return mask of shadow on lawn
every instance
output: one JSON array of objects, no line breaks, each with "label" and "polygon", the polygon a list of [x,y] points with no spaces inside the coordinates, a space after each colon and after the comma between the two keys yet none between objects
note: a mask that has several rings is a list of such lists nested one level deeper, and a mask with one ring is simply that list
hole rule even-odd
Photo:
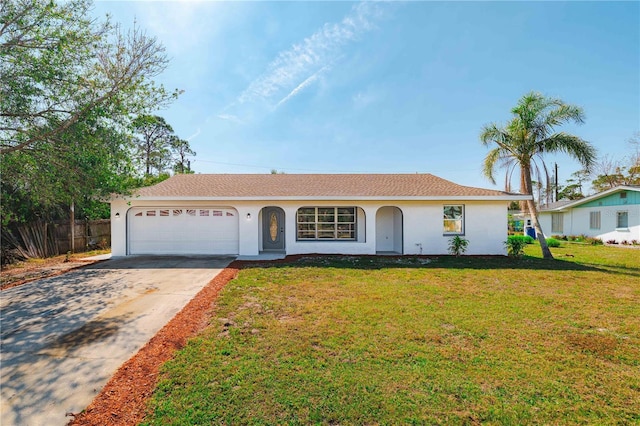
[{"label": "shadow on lawn", "polygon": [[530,256],[525,256],[519,259],[502,256],[417,256],[413,255],[401,256],[334,255],[313,254],[289,256],[279,261],[244,261],[238,262],[242,268],[285,267],[333,267],[357,269],[412,268],[440,268],[488,270],[486,269],[523,270],[591,271],[612,274],[620,274],[640,277],[640,268],[635,268],[615,266],[589,264],[557,258],[553,260],[546,260]]}]

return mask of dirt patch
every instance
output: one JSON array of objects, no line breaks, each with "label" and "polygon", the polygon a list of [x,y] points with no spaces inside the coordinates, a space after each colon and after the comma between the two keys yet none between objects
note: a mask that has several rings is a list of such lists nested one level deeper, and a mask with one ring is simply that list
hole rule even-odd
[{"label": "dirt patch", "polygon": [[77,254],[68,260],[66,255],[58,256],[46,259],[34,260],[13,265],[8,268],[0,272],[0,290],[4,290],[24,284],[39,279],[46,278],[63,274],[72,270],[84,267],[100,261],[84,259],[88,254],[86,253]]},{"label": "dirt patch", "polygon": [[135,355],[122,365],[89,406],[81,413],[68,415],[75,417],[68,425],[135,425],[143,420],[146,408],[146,402],[154,390],[161,365],[173,357],[176,351],[180,349],[186,344],[187,340],[208,325],[213,307],[219,293],[226,283],[236,277],[238,271],[242,266],[242,262],[234,261],[211,281],[166,325]]}]

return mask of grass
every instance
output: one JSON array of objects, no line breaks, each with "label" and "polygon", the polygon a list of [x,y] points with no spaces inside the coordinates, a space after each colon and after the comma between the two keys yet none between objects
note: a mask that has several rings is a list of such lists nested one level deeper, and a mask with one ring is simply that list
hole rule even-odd
[{"label": "grass", "polygon": [[327,257],[305,258],[291,264],[245,268],[222,292],[210,326],[165,365],[144,424],[491,424],[640,424],[640,267],[637,250],[566,243],[553,251],[558,261],[540,260],[538,245],[527,247],[524,259],[461,257],[443,257],[427,260],[414,258]]}]

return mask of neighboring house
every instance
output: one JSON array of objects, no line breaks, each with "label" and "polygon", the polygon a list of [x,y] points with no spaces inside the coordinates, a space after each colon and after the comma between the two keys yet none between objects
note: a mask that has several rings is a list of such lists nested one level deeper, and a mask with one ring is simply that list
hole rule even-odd
[{"label": "neighboring house", "polygon": [[551,205],[541,208],[539,215],[540,224],[546,236],[557,235],[583,235],[600,238],[604,241],[616,240],[618,243],[624,241],[640,241],[640,186],[619,186],[582,199],[563,203],[559,205]]},{"label": "neighboring house", "polygon": [[288,254],[329,253],[342,254],[447,254],[449,238],[459,235],[469,240],[468,254],[499,255],[505,254],[504,242],[507,235],[507,208],[510,202],[524,200],[530,197],[493,190],[462,186],[429,174],[320,174],[312,175],[276,174],[189,174],[175,176],[154,186],[143,188],[129,197],[117,196],[111,199],[112,223],[112,252],[114,256],[145,254],[224,254],[254,256],[262,252],[278,252]]}]

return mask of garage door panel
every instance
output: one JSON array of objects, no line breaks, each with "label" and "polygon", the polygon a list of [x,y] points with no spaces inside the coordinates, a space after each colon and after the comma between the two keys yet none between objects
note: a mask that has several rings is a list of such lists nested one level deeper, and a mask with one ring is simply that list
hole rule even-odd
[{"label": "garage door panel", "polygon": [[160,207],[158,208],[134,208],[129,211],[128,218],[128,238],[130,254],[238,254],[239,245],[238,216],[236,209],[219,207],[201,208],[174,208]]}]

